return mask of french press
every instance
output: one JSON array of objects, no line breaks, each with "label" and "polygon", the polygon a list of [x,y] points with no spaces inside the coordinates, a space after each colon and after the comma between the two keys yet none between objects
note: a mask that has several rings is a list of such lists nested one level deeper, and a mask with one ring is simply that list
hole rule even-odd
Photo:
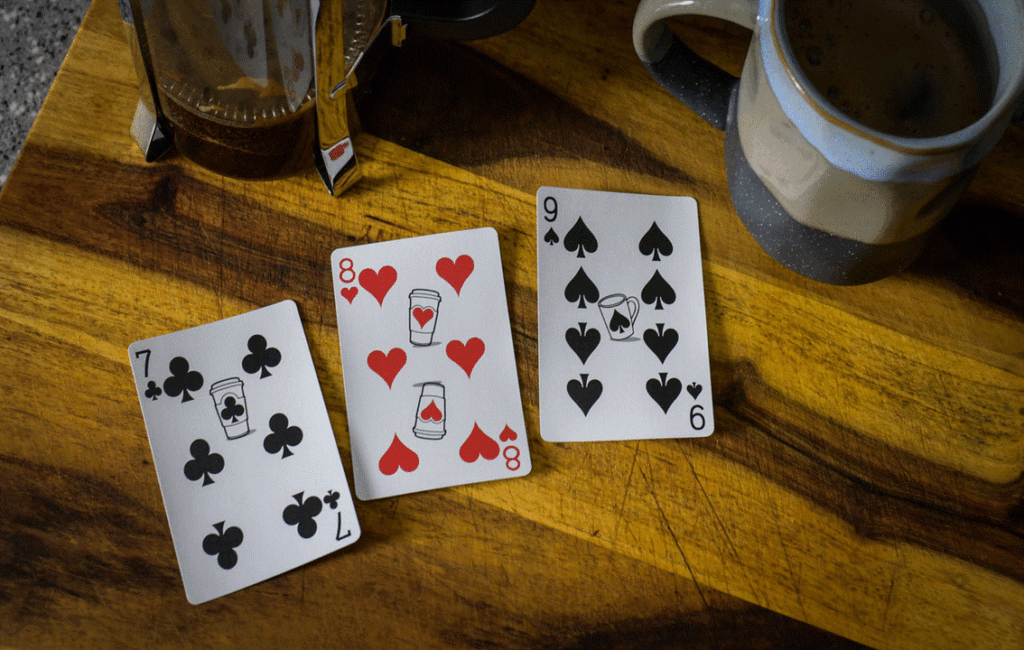
[{"label": "french press", "polygon": [[469,40],[498,34],[518,24],[531,11],[534,1],[473,0],[458,2],[418,2],[399,0],[118,0],[133,54],[140,94],[130,132],[149,162],[158,159],[173,146],[192,161],[221,174],[243,178],[268,178],[292,173],[313,161],[328,190],[337,196],[359,178],[359,171],[349,129],[350,91],[356,84],[356,71],[371,49],[400,45],[411,27],[426,36]]}]

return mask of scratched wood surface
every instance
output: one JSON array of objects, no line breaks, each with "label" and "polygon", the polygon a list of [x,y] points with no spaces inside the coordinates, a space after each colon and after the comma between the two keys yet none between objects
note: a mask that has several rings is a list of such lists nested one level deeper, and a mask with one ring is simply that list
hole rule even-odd
[{"label": "scratched wood surface", "polygon": [[[373,78],[360,83],[359,113],[364,131],[355,141],[366,177],[340,200],[327,197],[313,171],[273,182],[241,182],[213,175],[176,156],[147,166],[127,133],[135,101],[132,67],[113,0],[95,0],[0,200],[0,645],[12,647],[268,647],[772,648],[1024,648],[1024,268],[1024,131],[1012,126],[918,262],[903,274],[865,287],[833,288],[796,277],[763,254],[732,212],[722,162],[722,137],[659,88],[637,61],[628,38],[634,2],[541,1],[524,24],[506,35],[468,44],[407,42]],[[365,537],[346,551],[197,608],[184,598],[127,357],[129,343],[291,298],[299,305],[345,466],[351,470],[329,268],[330,251],[340,246],[477,226],[493,226],[499,232],[534,468],[531,477],[356,504]],[[537,431],[534,192],[541,185],[695,196],[700,210],[716,430],[708,440],[544,444]],[[710,20],[677,24],[691,46],[737,72],[746,47],[744,32]]]}]

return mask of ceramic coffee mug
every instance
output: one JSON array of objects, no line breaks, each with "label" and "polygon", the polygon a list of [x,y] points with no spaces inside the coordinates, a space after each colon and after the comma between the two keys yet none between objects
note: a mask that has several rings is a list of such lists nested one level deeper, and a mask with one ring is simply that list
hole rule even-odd
[{"label": "ceramic coffee mug", "polygon": [[[1024,0],[831,2],[804,0],[642,0],[633,25],[634,49],[656,80],[708,122],[725,132],[725,158],[731,197],[739,217],[767,253],[791,269],[807,277],[834,284],[858,284],[877,280],[904,268],[919,254],[929,231],[948,212],[974,175],[977,165],[1003,134],[1024,84]],[[739,80],[703,59],[678,40],[665,21],[687,13],[722,18],[753,30],[753,36]]]}]

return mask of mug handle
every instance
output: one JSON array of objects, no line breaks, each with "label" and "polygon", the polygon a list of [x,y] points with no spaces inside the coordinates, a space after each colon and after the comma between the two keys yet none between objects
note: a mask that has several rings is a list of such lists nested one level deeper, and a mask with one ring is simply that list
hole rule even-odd
[{"label": "mug handle", "polygon": [[723,19],[753,30],[756,24],[758,13],[758,0],[643,0],[638,7],[633,24],[633,41],[636,52],[652,76],[678,99],[717,129],[725,131],[730,95],[738,79],[699,56],[678,39],[666,23],[667,19],[676,16],[696,14]]},{"label": "mug handle", "polygon": [[630,314],[630,324],[633,325],[634,324],[639,311],[639,302],[637,298],[633,297],[628,297],[626,300]]}]

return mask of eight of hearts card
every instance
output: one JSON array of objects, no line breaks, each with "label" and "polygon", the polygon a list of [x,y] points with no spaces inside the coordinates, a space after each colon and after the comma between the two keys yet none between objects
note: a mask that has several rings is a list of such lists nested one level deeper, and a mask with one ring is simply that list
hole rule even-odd
[{"label": "eight of hearts card", "polygon": [[526,476],[531,468],[497,235],[490,227],[348,247],[334,251],[331,258],[356,496],[366,500],[483,481]]},{"label": "eight of hearts card", "polygon": [[196,605],[272,577],[356,542],[361,533],[354,506],[297,308],[291,300],[194,328],[136,342],[128,350],[187,599]]},{"label": "eight of hearts card", "polygon": [[554,442],[699,437],[710,435],[714,429],[703,283],[696,202],[692,198],[643,195],[541,187],[537,194],[539,404],[542,439]]}]

